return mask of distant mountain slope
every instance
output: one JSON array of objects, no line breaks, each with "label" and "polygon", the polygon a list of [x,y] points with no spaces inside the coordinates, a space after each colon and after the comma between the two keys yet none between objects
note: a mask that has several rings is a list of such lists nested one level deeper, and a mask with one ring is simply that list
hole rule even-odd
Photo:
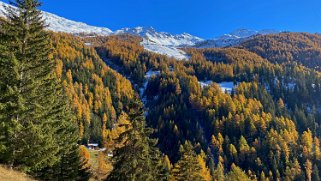
[{"label": "distant mountain slope", "polygon": [[[89,34],[105,35],[109,35],[113,32],[110,29],[106,28],[91,26],[84,23],[74,21],[66,19],[67,18],[60,17],[51,13],[45,12],[43,12],[43,18],[47,21],[45,22],[49,25],[48,30],[50,30],[56,32],[62,32],[76,34],[82,33]],[[1,1],[0,2],[0,16],[3,16],[3,11],[5,11],[4,5],[5,6],[9,6],[9,5]]]},{"label": "distant mountain slope", "polygon": [[290,61],[294,61],[302,64],[307,67],[316,69],[321,71],[321,35],[304,33],[281,33],[279,34],[267,35],[261,36],[257,36],[240,44],[240,47],[246,49],[259,55],[265,58],[274,63],[282,63]]},{"label": "distant mountain slope", "polygon": [[256,35],[259,35],[276,34],[281,32],[274,30],[263,30],[259,31],[246,29],[239,29],[227,34],[225,34],[217,38],[210,40],[206,40],[202,42],[196,44],[195,47],[200,48],[207,48],[226,47],[236,45]]}]

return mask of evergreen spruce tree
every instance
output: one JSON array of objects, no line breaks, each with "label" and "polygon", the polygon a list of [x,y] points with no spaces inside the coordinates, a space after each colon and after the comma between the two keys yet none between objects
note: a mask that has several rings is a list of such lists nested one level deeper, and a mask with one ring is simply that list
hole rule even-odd
[{"label": "evergreen spruce tree", "polygon": [[15,141],[15,137],[17,136],[17,132],[22,129],[22,125],[16,119],[13,115],[17,115],[18,111],[21,107],[20,100],[18,94],[18,62],[10,52],[7,47],[4,46],[6,42],[3,36],[1,36],[0,43],[0,105],[0,162],[12,163],[14,155],[13,145]]},{"label": "evergreen spruce tree", "polygon": [[37,172],[35,176],[43,180],[61,180],[65,181],[70,180],[75,180],[80,178],[79,175],[89,175],[88,170],[84,170],[84,168],[82,168],[83,164],[81,161],[81,154],[80,156],[78,145],[74,144],[78,141],[78,136],[74,136],[77,134],[69,134],[66,132],[72,133],[76,133],[76,129],[75,126],[68,125],[70,127],[66,127],[60,131],[65,131],[65,133],[61,134],[58,135],[63,136],[69,136],[70,137],[60,138],[64,140],[61,144],[61,148],[59,154],[59,160],[55,165],[47,167]]},{"label": "evergreen spruce tree", "polygon": [[51,48],[48,34],[44,29],[46,25],[42,17],[41,12],[37,8],[41,4],[36,0],[18,0],[10,3],[18,8],[6,7],[6,18],[0,22],[0,39],[1,43],[0,62],[1,66],[0,89],[1,93],[0,100],[0,127],[1,131],[0,140],[0,162],[16,167],[37,177],[44,176],[42,171],[55,166],[64,162],[66,156],[78,149],[76,145],[78,137],[69,105],[65,96],[61,85],[54,72],[54,62],[50,56]]},{"label": "evergreen spruce tree", "polygon": [[116,149],[114,158],[115,162],[113,170],[109,176],[108,176],[107,180],[121,180],[119,181],[126,180],[156,180],[166,180],[166,167],[161,158],[160,151],[156,147],[156,140],[149,138],[149,137],[152,132],[150,128],[146,128],[144,116],[143,106],[141,102],[136,98],[130,103],[128,116],[131,121],[132,128],[128,130],[121,134],[119,138],[119,142],[123,142],[123,146]]}]

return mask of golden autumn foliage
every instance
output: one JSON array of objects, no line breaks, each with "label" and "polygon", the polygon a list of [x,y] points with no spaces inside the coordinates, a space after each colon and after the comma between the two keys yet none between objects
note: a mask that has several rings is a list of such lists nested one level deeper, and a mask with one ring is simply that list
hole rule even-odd
[{"label": "golden autumn foliage", "polygon": [[[85,143],[89,140],[103,144],[106,142],[106,130],[112,128],[116,122],[118,117],[125,107],[128,100],[132,99],[134,92],[130,82],[119,74],[107,66],[96,52],[96,50],[92,47],[86,46],[82,38],[62,33],[52,33],[52,44],[54,51],[53,55],[56,62],[56,75],[62,80],[66,93],[70,100],[72,109],[77,117],[80,135]],[[92,122],[94,120],[94,125]]]},{"label": "golden autumn foliage", "polygon": [[82,170],[87,170],[88,168],[88,171],[91,167],[90,162],[90,158],[91,160],[90,154],[86,147],[82,145],[79,148],[79,152],[81,165],[82,169],[81,167]]},{"label": "golden autumn foliage", "polygon": [[316,70],[320,70],[320,66],[321,59],[320,55],[321,49],[321,36],[317,34],[301,33],[282,33],[278,34],[266,35],[256,37],[244,42],[239,46],[257,54],[264,58],[265,58],[274,63],[295,62],[302,64],[307,67],[311,68],[315,68]]},{"label": "golden autumn foliage", "polygon": [[[303,66],[291,64],[278,65],[271,61],[270,56],[266,57],[258,54],[253,50],[244,46],[235,48],[194,49],[192,48],[184,49],[191,57],[189,61],[176,61],[170,58],[145,51],[140,44],[141,38],[129,35],[102,37],[72,37],[62,34],[58,34],[55,41],[60,42],[52,45],[60,47],[54,55],[57,62],[56,73],[62,80],[73,109],[77,116],[80,132],[84,142],[91,141],[97,141],[111,150],[124,145],[114,141],[131,126],[126,110],[127,102],[133,97],[134,91],[129,81],[108,67],[109,66],[118,71],[130,79],[137,91],[144,85],[146,71],[159,71],[159,75],[152,76],[143,95],[147,102],[146,107],[148,111],[146,118],[148,125],[155,129],[154,136],[159,139],[158,145],[163,153],[169,156],[163,157],[167,168],[171,173],[170,180],[177,180],[191,178],[200,178],[204,180],[210,180],[213,173],[214,180],[260,179],[265,180],[312,178],[310,171],[317,160],[321,159],[319,139],[312,130],[311,123],[305,121],[306,117],[313,120],[309,112],[317,112],[317,103],[307,111],[301,111],[303,107],[307,105],[310,98],[306,94],[318,90],[320,74],[312,71]],[[196,148],[186,155],[178,153],[179,145],[189,139]],[[234,89],[230,92],[223,92],[218,83],[223,81],[234,82]],[[208,81],[215,82],[208,86],[202,87],[199,81]],[[297,100],[297,95],[303,96],[301,105]],[[209,155],[201,156],[201,150],[206,150]],[[186,160],[193,162],[195,167],[189,166]],[[306,160],[311,160],[309,164],[305,167]],[[86,46],[83,42],[90,42],[90,46]],[[183,170],[190,169],[190,175]],[[70,51],[70,55],[60,55]],[[214,164],[210,164],[210,156]],[[312,90],[311,85],[317,88]],[[104,170],[104,165],[99,166]]]}]

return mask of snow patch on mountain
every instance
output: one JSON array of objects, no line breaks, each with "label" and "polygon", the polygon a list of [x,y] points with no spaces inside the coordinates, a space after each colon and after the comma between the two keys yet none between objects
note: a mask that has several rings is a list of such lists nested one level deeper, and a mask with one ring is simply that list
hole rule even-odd
[{"label": "snow patch on mountain", "polygon": [[[55,15],[54,14],[42,11],[43,17],[45,21],[49,26],[47,29],[56,32],[62,32],[76,34],[83,33],[87,34],[106,35],[111,35],[112,31],[111,30],[107,28],[91,26],[84,23],[74,21]],[[7,6],[14,7],[1,1],[0,2],[0,16],[4,16],[3,12],[6,12],[4,7]]]},{"label": "snow patch on mountain", "polygon": [[176,47],[183,46],[190,46],[194,45],[199,42],[203,41],[203,39],[191,35],[187,33],[185,33],[177,35],[173,35],[169,33],[156,31],[153,27],[138,27],[134,28],[124,28],[115,32],[115,34],[130,34],[137,35],[142,37],[146,40],[145,43],[148,44],[156,44],[166,46],[172,46]]},{"label": "snow patch on mountain", "polygon": [[63,32],[75,34],[83,33],[88,34],[107,35],[111,35],[112,33],[112,31],[110,29],[106,28],[91,26],[84,23],[72,21],[47,12],[43,12],[43,16],[46,21],[49,25],[48,29],[52,31],[59,32]]},{"label": "snow patch on mountain", "polygon": [[184,51],[180,50],[179,47],[193,46],[200,42],[204,41],[204,40],[198,37],[193,36],[187,33],[185,33],[177,35],[173,35],[169,33],[156,31],[154,28],[150,27],[137,27],[135,28],[124,28],[115,32],[115,34],[130,34],[139,36],[143,38],[143,40],[142,44],[146,50],[171,57],[180,60],[187,59],[189,58]]},{"label": "snow patch on mountain", "polygon": [[154,71],[155,70],[148,70],[150,71],[146,72],[145,76],[145,80],[143,84],[143,88],[142,86],[139,90],[139,93],[144,104],[148,103],[147,102],[146,96],[144,95],[145,91],[147,88],[149,80],[153,77],[155,77],[161,74],[162,73],[158,70]]},{"label": "snow patch on mountain", "polygon": [[189,58],[189,56],[183,51],[175,47],[163,46],[164,45],[152,44],[141,44],[144,46],[145,50],[159,54],[168,56],[169,57],[174,58],[180,60],[188,60]]},{"label": "snow patch on mountain", "polygon": [[211,40],[207,40],[199,43],[195,45],[195,47],[200,48],[207,48],[226,47],[233,46],[239,44],[244,41],[254,36],[259,35],[275,34],[280,33],[280,31],[272,30],[263,30],[259,31],[247,29],[239,29],[227,34],[225,34],[221,36]]}]

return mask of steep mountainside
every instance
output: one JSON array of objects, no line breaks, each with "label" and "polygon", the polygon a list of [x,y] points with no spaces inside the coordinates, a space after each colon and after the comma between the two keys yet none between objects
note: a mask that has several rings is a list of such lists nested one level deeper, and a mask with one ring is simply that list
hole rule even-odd
[{"label": "steep mountainside", "polygon": [[53,55],[57,63],[56,73],[62,80],[66,93],[70,100],[72,109],[76,115],[78,123],[80,136],[83,144],[87,144],[89,142],[99,143],[101,146],[107,142],[107,130],[113,127],[118,121],[121,114],[127,110],[128,104],[134,96],[134,91],[129,81],[112,69],[108,67],[98,55],[93,47],[87,46],[84,43],[81,38],[63,33],[52,33],[52,43],[55,50]]},{"label": "steep mountainside", "polygon": [[[205,154],[209,162],[208,166],[214,170],[222,164],[223,169],[222,173],[228,172],[232,165],[237,165],[245,171],[252,171],[247,175],[252,178],[257,178],[261,175],[267,175],[271,180],[284,179],[290,177],[288,171],[295,167],[301,171],[292,176],[299,180],[305,178],[305,165],[309,164],[308,157],[319,169],[320,151],[314,151],[313,144],[319,150],[319,135],[321,128],[319,107],[320,107],[321,78],[320,74],[304,67],[293,64],[274,64],[254,53],[244,49],[236,48],[224,48],[204,49],[188,48],[183,50],[191,56],[189,61],[177,61],[143,51],[143,47],[139,45],[139,38],[127,35],[119,35],[100,39],[96,38],[98,53],[108,63],[116,64],[124,75],[131,78],[133,84],[142,85],[141,97],[145,103],[146,119],[149,126],[155,129],[154,135],[158,140],[158,145],[162,153],[166,154],[175,166],[172,171],[179,170],[179,163],[185,158],[180,151],[186,140],[191,142],[200,155]],[[231,91],[222,91],[222,84],[231,84]],[[204,87],[201,82],[211,82]],[[311,148],[305,146],[308,141]]]}]

